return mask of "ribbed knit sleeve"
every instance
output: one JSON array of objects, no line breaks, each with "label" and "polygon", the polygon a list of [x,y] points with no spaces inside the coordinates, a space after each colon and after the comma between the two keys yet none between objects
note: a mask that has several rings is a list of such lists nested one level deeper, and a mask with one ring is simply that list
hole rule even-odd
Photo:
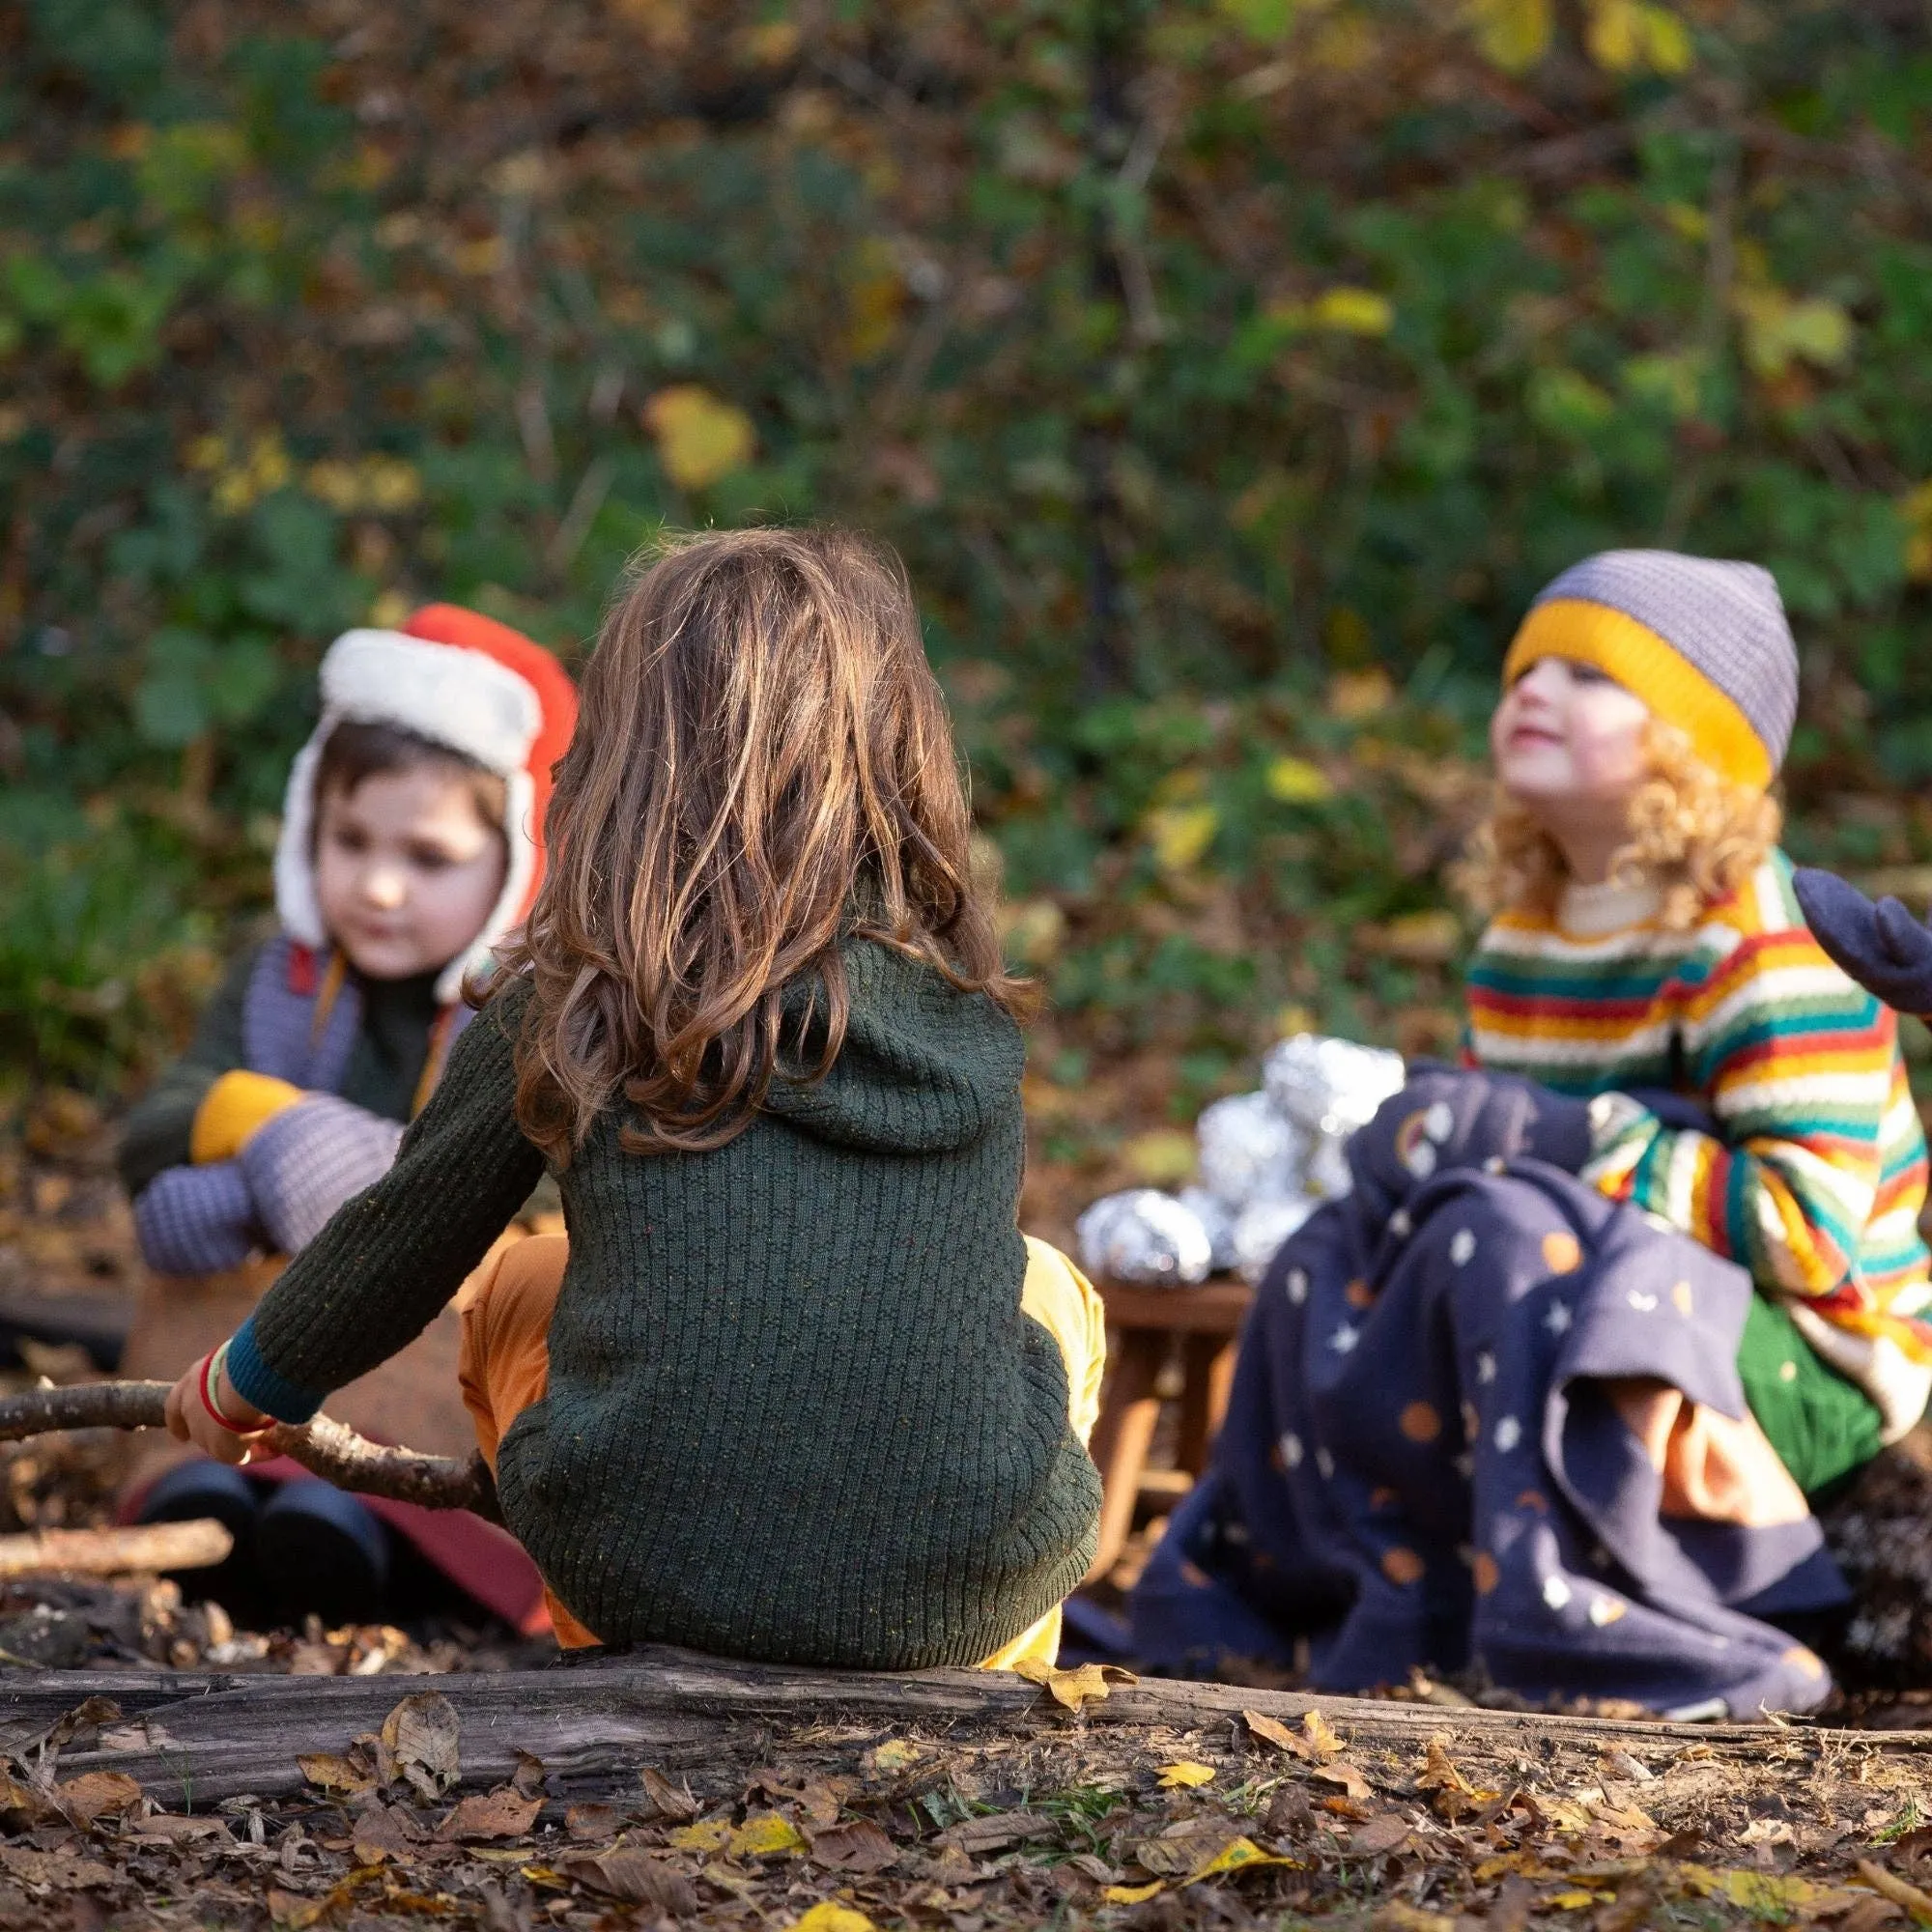
[{"label": "ribbed knit sleeve", "polygon": [[[1719,1254],[1738,1260],[1765,1286],[1807,1297],[1831,1293],[1862,1265],[1886,1271],[1883,1196],[1889,1185],[1898,1207],[1923,1191],[1923,1169],[1916,1158],[1897,1174],[1887,1174],[1886,1142],[1899,1143],[1898,1111],[1912,1112],[1891,1014],[1832,963],[1808,932],[1799,927],[1744,933],[1690,992],[1683,1010],[1682,1037],[1691,1081],[1716,1115],[1723,1135],[1665,1127],[1656,1115],[1614,1094],[1597,1103],[1597,1138],[1586,1176],[1606,1193],[1657,1213]],[[1914,1260],[1914,1230],[1901,1225],[1900,1263]]]},{"label": "ribbed knit sleeve", "polygon": [[374,1368],[412,1340],[441,1309],[523,1205],[544,1169],[541,1155],[514,1120],[514,1040],[528,990],[514,981],[462,1033],[430,1104],[405,1134],[387,1175],[344,1205],[269,1291],[231,1346],[227,1374],[244,1399],[286,1421],[305,1420],[327,1393]]}]

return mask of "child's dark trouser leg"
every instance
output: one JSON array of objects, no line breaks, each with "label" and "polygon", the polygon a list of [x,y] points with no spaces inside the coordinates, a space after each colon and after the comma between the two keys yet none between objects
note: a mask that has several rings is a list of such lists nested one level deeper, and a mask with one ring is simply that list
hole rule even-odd
[{"label": "child's dark trouser leg", "polygon": [[[544,1396],[548,1381],[548,1331],[568,1256],[568,1240],[559,1235],[533,1236],[505,1246],[473,1276],[463,1306],[459,1377],[464,1400],[474,1425],[479,1449],[494,1474],[501,1436],[519,1412]],[[545,1596],[558,1643],[565,1648],[585,1648],[600,1641],[546,1587]]]}]

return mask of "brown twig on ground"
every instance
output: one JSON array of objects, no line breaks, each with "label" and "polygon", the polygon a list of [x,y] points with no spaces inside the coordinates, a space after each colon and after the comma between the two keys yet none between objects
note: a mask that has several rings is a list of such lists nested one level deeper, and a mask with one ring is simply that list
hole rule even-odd
[{"label": "brown twig on ground", "polygon": [[[304,1425],[274,1424],[262,1435],[262,1444],[343,1490],[435,1509],[467,1509],[493,1521],[501,1521],[494,1481],[479,1454],[463,1461],[375,1443],[333,1419],[319,1414]],[[95,1428],[128,1430],[164,1427],[164,1403],[170,1384],[159,1381],[107,1381],[31,1389],[0,1400],[0,1441],[17,1440],[52,1432]]]},{"label": "brown twig on ground", "polygon": [[221,1522],[211,1518],[125,1526],[45,1530],[0,1536],[0,1579],[49,1572],[85,1576],[108,1577],[146,1572],[168,1572],[211,1567],[223,1561],[233,1550],[233,1536]]}]

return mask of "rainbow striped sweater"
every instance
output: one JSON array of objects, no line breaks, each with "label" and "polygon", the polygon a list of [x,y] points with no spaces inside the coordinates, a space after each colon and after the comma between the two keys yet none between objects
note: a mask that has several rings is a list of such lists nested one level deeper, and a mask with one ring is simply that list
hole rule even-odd
[{"label": "rainbow striped sweater", "polygon": [[[1908,1085],[1893,1014],[1833,965],[1804,924],[1783,853],[1774,853],[1746,885],[1686,931],[1665,930],[1648,887],[1570,887],[1553,916],[1518,910],[1497,918],[1483,936],[1468,975],[1468,1055],[1477,1065],[1523,1075],[1569,1094],[1592,1098],[1593,1154],[1584,1175],[1607,1194],[1654,1213],[1748,1268],[1761,1291],[1782,1297],[1817,1352],[1871,1394],[1891,1440],[1918,1420],[1932,1390],[1932,1289],[1918,1218],[1927,1191],[1927,1146]],[[1672,1128],[1630,1096],[1633,1089],[1677,1090],[1701,1100],[1718,1131]]]}]

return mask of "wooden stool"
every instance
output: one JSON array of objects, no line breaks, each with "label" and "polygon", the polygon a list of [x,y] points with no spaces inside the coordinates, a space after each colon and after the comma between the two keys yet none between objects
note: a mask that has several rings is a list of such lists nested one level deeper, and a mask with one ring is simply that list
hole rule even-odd
[{"label": "wooden stool", "polygon": [[1113,1568],[1128,1536],[1160,1408],[1155,1383],[1178,1340],[1182,1372],[1176,1464],[1191,1479],[1200,1475],[1226,1410],[1240,1328],[1255,1292],[1239,1280],[1217,1280],[1197,1287],[1155,1290],[1101,1282],[1095,1284],[1106,1309],[1109,1332],[1109,1363],[1101,1408],[1091,1440],[1091,1453],[1102,1478],[1104,1497],[1098,1546],[1087,1581],[1097,1580]]}]

